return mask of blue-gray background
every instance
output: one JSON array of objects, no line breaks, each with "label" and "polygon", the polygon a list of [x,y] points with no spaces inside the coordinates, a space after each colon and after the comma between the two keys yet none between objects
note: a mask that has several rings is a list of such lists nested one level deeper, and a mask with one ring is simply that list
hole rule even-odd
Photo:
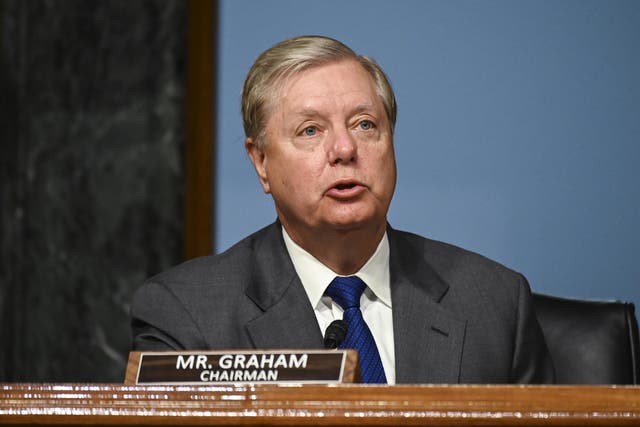
[{"label": "blue-gray background", "polygon": [[220,0],[220,57],[216,248],[220,251],[276,218],[270,197],[263,194],[243,148],[243,134],[239,111],[239,92],[245,75],[256,55],[281,39],[300,34],[320,34],[338,38],[358,52],[374,57],[385,69],[395,89],[400,109],[395,138],[399,174],[397,189],[389,216],[392,226],[453,243],[491,257],[527,275],[534,291],[572,297],[625,299],[640,304],[640,191],[638,186],[640,153],[640,1],[415,1]]}]

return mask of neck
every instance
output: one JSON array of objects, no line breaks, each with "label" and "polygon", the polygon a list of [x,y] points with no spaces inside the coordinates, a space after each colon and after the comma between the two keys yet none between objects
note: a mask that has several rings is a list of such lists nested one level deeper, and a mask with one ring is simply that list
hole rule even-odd
[{"label": "neck", "polygon": [[338,274],[343,275],[350,275],[358,272],[372,256],[385,233],[386,227],[386,222],[374,227],[368,227],[346,230],[331,230],[298,231],[282,223],[291,239],[325,265]]}]

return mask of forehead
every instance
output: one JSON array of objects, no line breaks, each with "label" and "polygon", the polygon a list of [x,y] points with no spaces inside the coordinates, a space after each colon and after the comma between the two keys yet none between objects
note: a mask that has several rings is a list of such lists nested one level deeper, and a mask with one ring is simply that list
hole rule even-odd
[{"label": "forehead", "polygon": [[277,98],[275,107],[281,109],[304,109],[310,107],[320,107],[325,105],[331,109],[345,104],[356,103],[373,107],[382,106],[382,101],[377,94],[376,87],[373,79],[369,74],[357,61],[351,60],[338,61],[309,68],[290,77],[283,82]]}]

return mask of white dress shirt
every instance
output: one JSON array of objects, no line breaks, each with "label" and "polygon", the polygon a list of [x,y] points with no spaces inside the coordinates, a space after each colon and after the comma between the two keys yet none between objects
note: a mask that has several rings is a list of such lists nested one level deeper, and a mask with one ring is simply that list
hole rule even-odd
[{"label": "white dress shirt", "polygon": [[[366,283],[367,287],[361,298],[361,310],[365,321],[369,327],[376,342],[388,384],[395,384],[395,363],[392,308],[390,285],[389,258],[389,245],[386,231],[375,252],[360,270],[354,274]],[[294,266],[314,310],[320,329],[324,336],[324,331],[333,320],[342,319],[343,309],[337,304],[333,304],[331,298],[323,295],[330,282],[338,275],[293,241],[282,226],[285,244]]]}]

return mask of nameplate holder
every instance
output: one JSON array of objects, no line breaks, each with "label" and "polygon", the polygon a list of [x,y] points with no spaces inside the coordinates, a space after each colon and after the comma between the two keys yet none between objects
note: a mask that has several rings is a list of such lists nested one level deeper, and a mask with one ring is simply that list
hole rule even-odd
[{"label": "nameplate holder", "polygon": [[206,385],[248,383],[255,384],[322,384],[359,382],[358,356],[356,350],[263,350],[259,351],[243,350],[226,351],[130,352],[124,384],[132,385]]}]

